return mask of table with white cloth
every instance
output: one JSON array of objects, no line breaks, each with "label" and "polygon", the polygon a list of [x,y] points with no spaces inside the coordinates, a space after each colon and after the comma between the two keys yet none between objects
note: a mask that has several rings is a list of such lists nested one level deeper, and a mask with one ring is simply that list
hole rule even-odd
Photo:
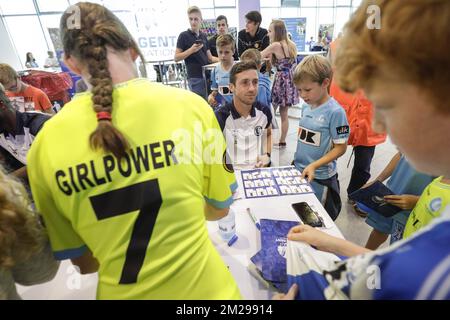
[{"label": "table with white cloth", "polygon": [[[221,256],[235,278],[242,295],[244,299],[257,300],[271,299],[275,291],[267,288],[251,274],[247,267],[251,263],[250,258],[258,252],[261,248],[260,232],[247,212],[248,207],[258,220],[265,219],[293,221],[301,221],[291,206],[293,203],[306,202],[323,220],[325,227],[320,229],[332,235],[343,239],[343,235],[329,216],[314,193],[307,193],[288,195],[278,195],[266,197],[247,198],[247,193],[243,185],[243,173],[248,171],[236,171],[236,177],[238,184],[238,190],[235,195],[236,199],[230,208],[235,211],[236,231],[239,239],[230,247],[221,238],[219,234],[217,221],[207,222],[210,237]],[[278,167],[282,169],[294,169],[294,167]],[[270,170],[275,170],[279,168],[270,168]]]},{"label": "table with white cloth", "polygon": [[[326,226],[322,230],[332,235],[343,238],[342,234],[326,212],[314,193],[308,193],[289,195],[278,195],[267,197],[247,198],[248,192],[243,183],[243,173],[250,172],[257,172],[258,170],[235,171],[238,184],[238,189],[235,195],[236,199],[231,207],[235,211],[236,231],[239,239],[230,247],[219,237],[217,221],[207,222],[208,230],[212,241],[233,275],[244,299],[255,300],[262,300],[271,299],[275,291],[264,286],[261,281],[256,279],[247,268],[250,262],[250,258],[258,252],[261,248],[260,232],[246,211],[248,207],[258,220],[265,219],[296,221],[300,221],[291,205],[298,202],[307,202],[312,209],[317,212]],[[18,291],[23,299],[95,299],[98,278],[97,274],[79,275],[68,259],[61,263],[57,276],[52,281],[39,285],[28,287],[18,286]],[[293,167],[280,167],[276,168],[260,169],[262,170],[293,169]],[[290,181],[297,177],[289,177]]]}]

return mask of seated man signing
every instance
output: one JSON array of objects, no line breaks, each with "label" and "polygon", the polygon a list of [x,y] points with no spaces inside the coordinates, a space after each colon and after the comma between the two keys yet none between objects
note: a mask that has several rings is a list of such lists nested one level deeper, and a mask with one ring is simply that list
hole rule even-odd
[{"label": "seated man signing", "polygon": [[258,93],[258,70],[255,62],[239,62],[234,65],[230,72],[230,89],[233,93],[233,101],[217,109],[215,113],[226,140],[228,154],[235,169],[248,169],[257,167],[266,167],[270,165],[271,147],[272,146],[271,133],[272,115],[270,109],[256,100]]}]

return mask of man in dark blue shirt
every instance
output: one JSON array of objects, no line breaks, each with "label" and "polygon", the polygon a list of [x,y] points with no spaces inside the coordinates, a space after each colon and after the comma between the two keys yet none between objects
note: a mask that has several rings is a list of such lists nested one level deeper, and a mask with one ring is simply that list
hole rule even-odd
[{"label": "man in dark blue shirt", "polygon": [[190,90],[205,98],[206,101],[207,90],[205,81],[202,74],[202,67],[210,63],[219,62],[218,58],[213,57],[209,49],[208,42],[206,35],[200,33],[200,28],[202,20],[201,10],[197,7],[193,6],[188,9],[189,21],[191,28],[181,33],[178,38],[176,51],[174,60],[177,62],[184,60],[187,68],[188,83]]},{"label": "man in dark blue shirt", "polygon": [[245,29],[241,30],[238,35],[238,48],[239,58],[242,54],[242,53],[248,49],[253,48],[262,51],[269,46],[270,42],[268,35],[268,31],[265,29],[260,27],[262,20],[261,14],[257,11],[250,11],[245,15],[246,21],[246,25]]}]

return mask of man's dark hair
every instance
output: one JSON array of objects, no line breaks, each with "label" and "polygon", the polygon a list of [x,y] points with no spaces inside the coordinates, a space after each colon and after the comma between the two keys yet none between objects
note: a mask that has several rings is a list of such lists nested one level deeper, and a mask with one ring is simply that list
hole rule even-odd
[{"label": "man's dark hair", "polygon": [[222,15],[219,15],[216,19],[216,23],[221,20],[225,20],[225,21],[228,26],[228,22],[226,16]]},{"label": "man's dark hair", "polygon": [[247,61],[245,62],[239,62],[233,65],[233,66],[230,72],[230,83],[233,83],[231,84],[236,85],[236,75],[245,71],[250,70],[254,70],[258,71],[258,69],[256,63],[252,61]]},{"label": "man's dark hair", "polygon": [[255,11],[249,11],[245,16],[246,19],[253,22],[258,24],[260,25],[262,21],[262,17],[260,13],[261,12]]}]

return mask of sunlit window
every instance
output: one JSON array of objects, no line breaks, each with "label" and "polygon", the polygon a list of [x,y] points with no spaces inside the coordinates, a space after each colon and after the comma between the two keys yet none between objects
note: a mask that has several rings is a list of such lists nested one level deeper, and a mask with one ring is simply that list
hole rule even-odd
[{"label": "sunlit window", "polygon": [[46,12],[58,12],[65,11],[69,6],[69,2],[66,0],[36,0],[39,10],[41,13]]}]

